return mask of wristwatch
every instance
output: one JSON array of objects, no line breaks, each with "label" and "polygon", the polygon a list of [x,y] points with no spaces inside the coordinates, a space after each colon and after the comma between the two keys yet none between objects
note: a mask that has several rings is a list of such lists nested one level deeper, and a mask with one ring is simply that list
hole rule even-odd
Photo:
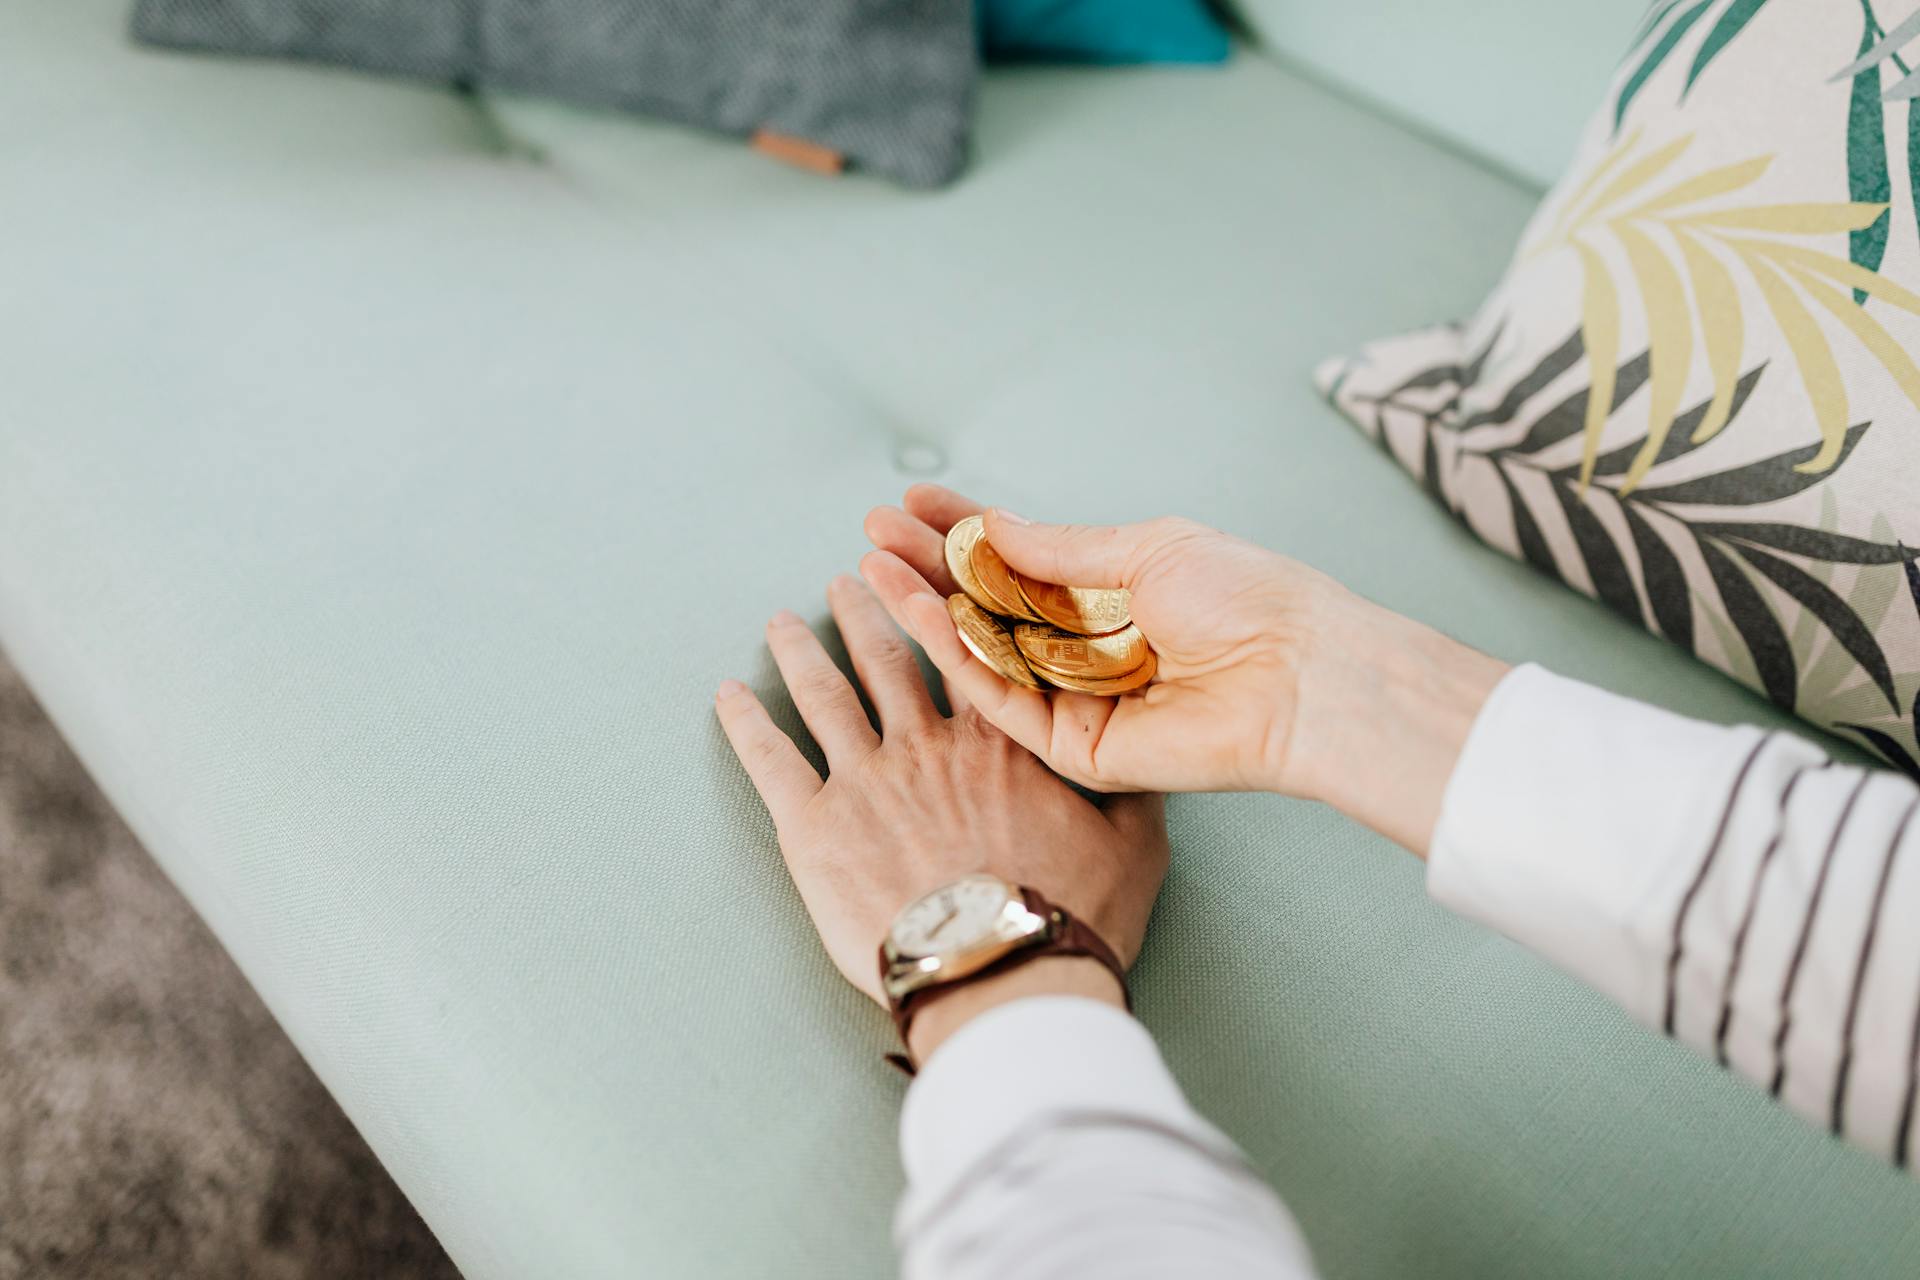
[{"label": "wristwatch", "polygon": [[1084,954],[1112,970],[1126,995],[1124,968],[1111,948],[1087,925],[1046,900],[1036,889],[1020,887],[990,873],[975,873],[946,884],[900,910],[879,950],[882,984],[903,1044],[914,1016],[925,1003],[957,987],[1042,956]]}]

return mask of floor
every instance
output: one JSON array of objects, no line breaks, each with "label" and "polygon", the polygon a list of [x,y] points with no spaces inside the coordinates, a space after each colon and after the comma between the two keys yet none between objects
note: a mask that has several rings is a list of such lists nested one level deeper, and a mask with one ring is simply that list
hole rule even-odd
[{"label": "floor", "polygon": [[11,668],[0,659],[0,1280],[112,1280],[172,1276],[260,1280],[453,1278],[459,1273],[206,928],[107,804]]}]

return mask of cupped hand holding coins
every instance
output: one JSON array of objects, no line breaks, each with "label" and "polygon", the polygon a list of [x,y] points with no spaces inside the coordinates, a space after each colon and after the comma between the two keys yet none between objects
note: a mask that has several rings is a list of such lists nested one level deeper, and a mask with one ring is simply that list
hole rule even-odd
[{"label": "cupped hand holding coins", "polygon": [[985,536],[983,517],[976,515],[957,521],[945,535],[943,553],[948,571],[959,590],[948,597],[947,607],[960,638],[972,655],[1008,681],[1036,691],[1050,686],[1089,695],[1121,695],[1148,684],[1156,669],[1155,655],[1129,614],[1130,593],[1124,589],[1080,588],[1038,581],[1011,568]]},{"label": "cupped hand holding coins", "polygon": [[[1265,790],[1326,802],[1415,851],[1426,849],[1452,767],[1480,706],[1506,670],[1505,664],[1352,593],[1331,578],[1297,561],[1190,521],[1168,518],[1112,527],[1040,524],[982,506],[937,485],[917,485],[900,506],[870,512],[864,526],[875,547],[860,569],[894,618],[928,652],[956,701],[965,703],[1060,774],[1091,789],[1164,791]],[[1156,658],[1152,682],[1118,698],[1011,682],[975,658],[956,632],[944,597],[959,589],[946,562],[946,536],[956,525],[977,515],[995,553],[1023,580],[1129,592],[1128,614]]]},{"label": "cupped hand holding coins", "polygon": [[[872,510],[864,526],[877,549],[862,560],[861,570],[897,623],[924,647],[951,693],[1060,774],[1094,790],[1188,791],[1261,789],[1327,802],[1412,849],[1426,848],[1453,760],[1504,664],[1360,597],[1327,576],[1287,557],[1187,520],[1163,519],[1109,527],[1032,523],[932,484],[910,488],[901,506]],[[1119,598],[1089,593],[1125,592],[1125,614],[1150,654],[1150,680],[1119,696],[1085,692],[1055,678],[1060,664],[1046,648],[1021,648],[1019,621],[1010,633],[1027,670],[1054,685],[1039,688],[974,655],[958,629],[946,597],[976,600],[948,560],[949,534],[977,516],[985,543],[1023,594],[1011,595],[993,561],[970,554],[960,568],[973,571],[993,611],[1022,599],[1053,627],[1069,615],[1050,611],[1060,597],[1035,584],[1074,584],[1066,593],[1107,626]]]},{"label": "cupped hand holding coins", "polygon": [[[862,571],[898,623],[924,647],[951,691],[1068,779],[1097,790],[1301,789],[1289,760],[1302,671],[1320,646],[1324,625],[1351,597],[1332,580],[1296,562],[1192,522],[1169,519],[1112,527],[1037,524],[982,506],[937,485],[909,489],[902,506],[871,511],[865,527],[877,549],[862,560]],[[1088,677],[1092,662],[1124,667],[1142,654],[1125,677]],[[1105,630],[1115,641],[1072,633]]]}]

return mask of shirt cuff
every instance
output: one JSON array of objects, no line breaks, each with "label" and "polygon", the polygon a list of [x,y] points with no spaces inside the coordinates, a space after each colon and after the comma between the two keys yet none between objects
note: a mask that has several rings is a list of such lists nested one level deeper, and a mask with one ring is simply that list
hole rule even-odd
[{"label": "shirt cuff", "polygon": [[1665,933],[1671,929],[1670,904],[1678,901],[1724,811],[1736,776],[1762,734],[1752,727],[1728,728],[1690,719],[1525,665],[1503,678],[1476,720],[1445,793],[1429,856],[1428,889],[1437,902],[1497,930],[1595,986],[1644,1020],[1652,1016],[1664,989]]},{"label": "shirt cuff", "polygon": [[1145,1028],[1122,1010],[1098,1001],[1072,996],[1033,996],[998,1007],[968,1022],[934,1052],[908,1091],[901,1118],[900,1141],[911,1201],[923,1205],[942,1200],[972,1169],[1000,1148],[1063,1117],[1091,1115],[1119,1117],[1177,1132],[1237,1165],[1238,1151],[1191,1109]]}]

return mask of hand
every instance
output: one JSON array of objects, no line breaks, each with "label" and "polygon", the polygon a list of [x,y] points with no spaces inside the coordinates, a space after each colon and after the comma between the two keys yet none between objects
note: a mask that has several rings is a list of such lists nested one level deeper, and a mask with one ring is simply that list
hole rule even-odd
[{"label": "hand", "polygon": [[[788,869],[832,960],[850,983],[882,1004],[877,951],[898,910],[926,893],[969,872],[986,871],[1033,888],[1085,920],[1129,966],[1138,952],[1169,858],[1160,796],[1116,796],[1101,807],[1081,797],[959,698],[950,717],[939,715],[908,647],[870,591],[855,578],[841,576],[829,588],[829,602],[859,679],[881,720],[877,734],[851,685],[801,618],[784,610],[767,625],[768,644],[802,718],[827,757],[829,775],[824,781],[744,684],[730,680],[720,686],[715,705],[723,729],[772,816]],[[1095,962],[1045,960],[978,986],[1016,994],[1042,989],[1119,994]],[[984,1007],[978,995],[963,991],[930,1003],[914,1023],[916,1056],[932,1051],[920,1034],[922,1023],[951,1030],[955,1010]]]},{"label": "hand", "polygon": [[941,597],[955,589],[944,565],[943,535],[957,521],[984,509],[938,486],[922,485],[908,491],[904,509],[880,507],[867,517],[867,533],[879,549],[862,560],[862,571],[900,624],[923,645],[948,682],[995,724],[1066,777],[1098,790],[1262,789],[1326,801],[1424,854],[1448,778],[1476,713],[1506,666],[1356,596],[1333,580],[1293,560],[1189,521],[1170,519],[1113,527],[1033,524],[998,509],[985,512],[989,541],[1016,570],[1043,581],[1131,590],[1133,618],[1160,656],[1156,681],[1139,693],[1118,698],[1023,689],[1008,682],[971,657],[955,633]]}]

